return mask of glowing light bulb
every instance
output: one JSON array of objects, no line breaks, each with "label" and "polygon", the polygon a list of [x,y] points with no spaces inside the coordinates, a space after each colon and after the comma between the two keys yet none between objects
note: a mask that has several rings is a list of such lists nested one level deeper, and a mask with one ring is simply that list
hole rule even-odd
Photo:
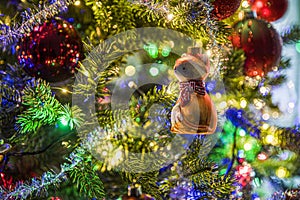
[{"label": "glowing light bulb", "polygon": [[243,137],[246,135],[246,131],[244,129],[240,129],[239,131],[239,135]]},{"label": "glowing light bulb", "polygon": [[171,13],[167,15],[167,20],[170,21],[174,18],[174,15]]},{"label": "glowing light bulb", "polygon": [[74,3],[75,6],[79,6],[81,4],[80,0],[76,0]]},{"label": "glowing light bulb", "polygon": [[245,108],[247,105],[247,101],[244,99],[243,98],[240,102],[240,106],[243,108]]},{"label": "glowing light bulb", "polygon": [[266,143],[271,144],[273,143],[275,138],[274,137],[273,135],[267,135],[265,139]]},{"label": "glowing light bulb", "polygon": [[63,88],[62,91],[63,93],[67,93],[69,91],[67,89]]},{"label": "glowing light bulb", "polygon": [[136,68],[134,66],[130,65],[126,67],[125,70],[125,74],[128,76],[133,76],[136,72]]},{"label": "glowing light bulb", "polygon": [[279,167],[276,171],[276,175],[280,178],[285,178],[288,174],[288,170],[284,167]]},{"label": "glowing light bulb", "polygon": [[249,7],[249,5],[248,1],[243,1],[242,3],[242,7],[245,8]]},{"label": "glowing light bulb", "polygon": [[247,152],[248,151],[252,149],[252,144],[250,143],[246,143],[244,144],[244,148]]},{"label": "glowing light bulb", "polygon": [[159,72],[158,68],[154,67],[151,67],[149,71],[149,72],[151,75],[152,76],[156,76],[160,73]]},{"label": "glowing light bulb", "polygon": [[67,126],[68,124],[68,119],[67,121],[66,117],[62,117],[60,118],[60,122],[63,126]]}]

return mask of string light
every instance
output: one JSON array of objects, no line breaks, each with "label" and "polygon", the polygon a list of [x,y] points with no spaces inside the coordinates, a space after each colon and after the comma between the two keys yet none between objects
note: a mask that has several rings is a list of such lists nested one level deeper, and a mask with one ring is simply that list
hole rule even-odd
[{"label": "string light", "polygon": [[78,0],[74,2],[74,4],[75,6],[79,6],[81,4],[80,0]]}]

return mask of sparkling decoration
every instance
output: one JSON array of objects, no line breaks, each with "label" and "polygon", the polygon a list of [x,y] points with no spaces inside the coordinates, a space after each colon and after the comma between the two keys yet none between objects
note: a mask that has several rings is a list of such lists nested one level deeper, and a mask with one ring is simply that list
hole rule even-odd
[{"label": "sparkling decoration", "polygon": [[228,1],[220,0],[215,0],[213,3],[214,8],[212,12],[212,15],[216,17],[217,19],[222,20],[229,17],[235,13],[239,7],[241,2],[241,0],[226,0]]},{"label": "sparkling decoration", "polygon": [[284,191],[276,192],[272,195],[272,198],[269,199],[272,200],[296,200],[300,199],[300,188],[296,188],[294,189],[290,189],[283,192]]},{"label": "sparkling decoration", "polygon": [[259,19],[249,18],[251,19],[245,19],[237,23],[234,27],[234,31],[231,37],[232,42],[233,46],[244,50],[246,58],[244,66],[244,71],[245,75],[252,77],[257,76],[263,77],[275,67],[279,63],[281,54],[282,47],[282,43],[279,35],[276,31],[271,24]]},{"label": "sparkling decoration", "polygon": [[249,4],[251,5],[251,9],[256,12],[258,18],[260,18],[266,20],[270,22],[275,21],[282,17],[285,13],[288,7],[288,0],[248,0]]},{"label": "sparkling decoration", "polygon": [[[58,185],[66,181],[66,173],[70,171],[78,165],[78,164],[83,162],[83,161],[82,157],[85,152],[84,148],[78,147],[69,155],[70,156],[66,159],[69,161],[61,165],[61,170],[58,174],[52,171],[54,170],[45,172],[40,178],[33,178],[30,182],[19,182],[8,194],[5,188],[1,187],[0,188],[1,199],[15,199],[16,196],[19,196],[26,200],[27,197],[31,197],[34,195],[38,195],[41,199],[42,195],[43,197],[47,195],[47,190],[44,190],[47,188],[52,185]],[[2,179],[3,181],[3,173],[0,173]]]},{"label": "sparkling decoration", "polygon": [[65,80],[73,76],[78,65],[78,61],[83,58],[83,45],[79,36],[72,25],[62,19],[56,18],[45,22],[42,25],[34,27],[33,31],[22,38],[18,46],[17,45],[19,63],[24,66],[24,69],[32,76],[39,77],[51,82],[56,82]]},{"label": "sparkling decoration", "polygon": [[178,59],[174,66],[175,77],[176,76],[180,83],[180,96],[175,106],[173,107],[171,115],[171,122],[172,124],[171,131],[175,133],[186,134],[211,134],[215,132],[217,124],[217,113],[212,101],[209,96],[206,92],[204,81],[208,75],[210,66],[208,57],[204,54],[200,54],[200,47],[192,47],[188,49],[188,54]]}]

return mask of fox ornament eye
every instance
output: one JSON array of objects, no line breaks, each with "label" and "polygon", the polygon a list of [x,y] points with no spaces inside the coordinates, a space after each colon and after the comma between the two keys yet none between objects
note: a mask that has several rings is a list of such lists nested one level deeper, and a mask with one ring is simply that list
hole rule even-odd
[{"label": "fox ornament eye", "polygon": [[183,82],[191,80],[204,80],[207,76],[209,72],[209,62],[208,62],[206,57],[202,56],[204,59],[199,58],[191,55],[187,55],[187,56],[182,57],[177,60],[174,66],[174,71],[175,75],[180,82]]}]

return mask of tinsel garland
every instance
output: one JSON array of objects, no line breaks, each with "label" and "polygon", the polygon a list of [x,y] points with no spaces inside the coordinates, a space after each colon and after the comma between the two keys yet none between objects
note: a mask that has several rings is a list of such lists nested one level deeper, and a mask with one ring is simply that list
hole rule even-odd
[{"label": "tinsel garland", "polygon": [[14,190],[12,191],[7,192],[5,189],[0,187],[0,198],[4,200],[16,199],[24,200],[28,198],[28,197],[37,196],[42,197],[47,196],[47,191],[49,186],[53,186],[51,185],[57,186],[61,183],[66,180],[66,173],[70,171],[80,163],[83,161],[82,155],[83,155],[85,151],[82,147],[78,147],[71,153],[67,159],[69,161],[67,164],[67,162],[61,165],[61,171],[58,173],[53,172],[49,171],[45,172],[40,178],[33,178],[29,183],[29,181],[22,183],[18,183]]},{"label": "tinsel garland", "polygon": [[298,188],[294,189],[290,189],[285,191],[275,192],[272,196],[272,197],[267,200],[296,200],[300,199],[300,189]]},{"label": "tinsel garland", "polygon": [[57,1],[47,6],[44,6],[35,10],[35,12],[30,13],[30,11],[26,10],[21,14],[22,18],[23,18],[21,23],[16,24],[12,26],[10,26],[3,24],[0,25],[0,48],[4,49],[9,45],[15,42],[25,34],[31,32],[34,26],[38,25],[42,22],[54,16],[60,12],[67,10],[68,5],[72,4],[76,1],[74,0],[57,0]]}]

